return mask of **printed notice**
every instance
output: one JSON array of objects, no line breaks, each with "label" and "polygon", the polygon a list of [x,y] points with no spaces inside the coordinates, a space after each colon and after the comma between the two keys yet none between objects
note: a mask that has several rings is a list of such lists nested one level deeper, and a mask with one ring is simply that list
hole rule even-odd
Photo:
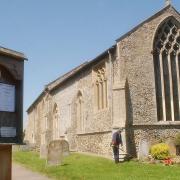
[{"label": "printed notice", "polygon": [[1,127],[0,129],[0,133],[1,137],[15,137],[16,135],[16,128],[14,127]]},{"label": "printed notice", "polygon": [[13,112],[15,111],[15,86],[13,85],[6,84],[0,83],[0,111]]}]

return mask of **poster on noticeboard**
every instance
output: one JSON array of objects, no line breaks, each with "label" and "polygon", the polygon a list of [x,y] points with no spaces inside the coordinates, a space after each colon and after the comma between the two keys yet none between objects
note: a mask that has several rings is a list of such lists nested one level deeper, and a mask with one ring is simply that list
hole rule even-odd
[{"label": "poster on noticeboard", "polygon": [[10,112],[14,112],[15,110],[15,87],[16,86],[7,84],[1,83],[0,84],[0,111]]}]

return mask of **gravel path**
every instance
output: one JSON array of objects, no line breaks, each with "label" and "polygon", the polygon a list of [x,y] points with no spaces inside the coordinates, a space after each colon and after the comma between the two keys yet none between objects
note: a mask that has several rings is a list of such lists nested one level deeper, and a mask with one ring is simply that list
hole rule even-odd
[{"label": "gravel path", "polygon": [[12,169],[12,180],[50,180],[50,179],[38,173],[34,172],[30,171],[32,170],[26,169],[26,168],[21,166],[17,164],[14,164],[13,162]]}]

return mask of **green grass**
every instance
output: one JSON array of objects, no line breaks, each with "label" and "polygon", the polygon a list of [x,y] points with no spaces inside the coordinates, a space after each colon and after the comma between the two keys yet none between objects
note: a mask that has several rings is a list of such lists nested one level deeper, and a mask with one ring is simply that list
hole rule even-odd
[{"label": "green grass", "polygon": [[76,153],[74,153],[64,159],[62,166],[47,166],[45,160],[39,159],[39,154],[32,152],[13,152],[13,161],[19,163],[28,168],[34,170],[32,171],[37,171],[55,179],[64,180],[180,180],[180,167],[176,166],[164,166],[160,164],[159,165],[147,164],[132,161],[118,164],[118,165],[114,164],[113,161],[106,159],[98,157],[89,156]]}]

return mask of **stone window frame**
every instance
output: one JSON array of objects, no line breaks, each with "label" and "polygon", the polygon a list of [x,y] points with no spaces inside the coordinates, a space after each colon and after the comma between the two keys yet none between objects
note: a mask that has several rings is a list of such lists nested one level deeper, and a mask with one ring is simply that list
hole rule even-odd
[{"label": "stone window frame", "polygon": [[34,131],[32,131],[31,134],[32,143],[35,143],[35,140]]},{"label": "stone window frame", "polygon": [[46,100],[42,99],[41,105],[41,109],[42,113],[41,111],[42,115],[43,116],[44,116],[45,110],[45,101]]},{"label": "stone window frame", "polygon": [[84,116],[84,100],[83,96],[84,98],[82,91],[80,90],[78,90],[76,97],[76,111],[77,127],[77,133],[83,133],[85,131]]},{"label": "stone window frame", "polygon": [[42,106],[40,106],[41,108],[41,145],[45,145],[46,143],[46,131],[48,130],[47,121],[46,109],[44,108],[46,107],[45,98],[43,98],[40,105]]},{"label": "stone window frame", "polygon": [[44,128],[45,131],[49,130],[49,123],[48,119],[49,109],[49,97],[47,96],[43,99],[44,104],[43,111],[44,111],[43,114],[44,126],[45,130]]},{"label": "stone window frame", "polygon": [[37,105],[35,105],[33,111],[34,109],[34,117],[38,116],[37,115]]},{"label": "stone window frame", "polygon": [[45,111],[46,116],[47,115],[49,111],[49,97],[48,94],[45,98],[45,105],[44,107]]},{"label": "stone window frame", "polygon": [[45,111],[44,106],[45,108],[45,102],[43,98],[40,105],[41,109],[40,117],[41,119],[41,124],[42,132],[46,131],[45,130]]},{"label": "stone window frame", "polygon": [[180,48],[179,50],[180,42],[180,23],[172,16],[165,19],[158,27],[154,37],[153,49],[153,53],[155,80],[156,100],[158,121],[163,122],[172,121],[172,122],[180,120],[180,83],[178,83],[180,79]]},{"label": "stone window frame", "polygon": [[60,135],[59,128],[60,130],[59,125],[59,121],[60,123],[59,116],[59,111],[57,103],[54,103],[53,107],[52,116],[52,134],[53,140],[59,139],[59,133]]},{"label": "stone window frame", "polygon": [[94,97],[93,96],[94,104],[94,108],[95,112],[100,112],[98,111],[106,110],[108,107],[108,86],[107,69],[107,64],[105,59],[104,61],[103,61],[99,63],[94,66],[93,65],[92,72],[93,89],[93,93]]},{"label": "stone window frame", "polygon": [[41,145],[45,145],[46,141],[45,140],[45,133],[41,133]]},{"label": "stone window frame", "polygon": [[32,112],[30,117],[31,117],[33,125],[32,124],[33,130],[32,129],[33,136],[33,143],[35,143],[35,138],[36,126],[37,120],[38,122],[37,115],[37,106],[35,106]]},{"label": "stone window frame", "polygon": [[45,121],[44,119],[45,127],[45,131],[49,130],[49,126],[48,119],[47,115],[44,117]]},{"label": "stone window frame", "polygon": [[38,119],[40,118],[41,114],[41,106],[40,101],[37,105],[37,109]]}]

